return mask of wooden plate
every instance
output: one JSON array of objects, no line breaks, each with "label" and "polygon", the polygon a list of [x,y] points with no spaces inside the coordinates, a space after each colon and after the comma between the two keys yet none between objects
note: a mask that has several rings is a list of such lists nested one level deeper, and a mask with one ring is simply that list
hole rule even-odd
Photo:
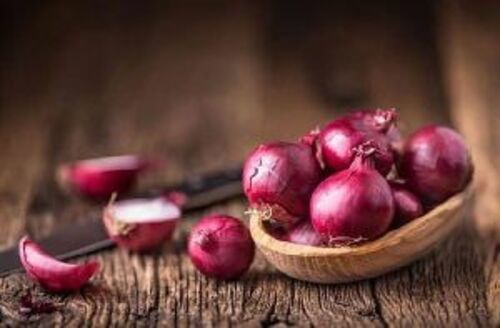
[{"label": "wooden plate", "polygon": [[348,282],[375,277],[409,264],[429,252],[440,242],[446,239],[454,229],[462,223],[463,209],[472,193],[470,185],[465,191],[455,195],[423,216],[395,230],[390,231],[381,237],[373,241],[354,246],[331,248],[300,245],[278,240],[266,232],[261,221],[254,217],[250,219],[250,228],[252,236],[258,247],[269,261],[279,270],[289,276],[301,280],[322,283],[337,283]]}]

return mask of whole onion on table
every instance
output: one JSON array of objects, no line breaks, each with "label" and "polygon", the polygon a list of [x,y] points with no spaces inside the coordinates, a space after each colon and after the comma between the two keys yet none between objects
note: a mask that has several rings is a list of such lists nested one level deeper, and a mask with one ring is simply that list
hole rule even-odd
[{"label": "whole onion on table", "polygon": [[199,221],[192,230],[188,239],[188,254],[193,264],[200,272],[206,276],[222,280],[230,280],[235,279],[241,276],[247,271],[254,259],[255,249],[254,243],[247,228],[241,221],[231,216],[218,214],[215,214],[206,216]]}]

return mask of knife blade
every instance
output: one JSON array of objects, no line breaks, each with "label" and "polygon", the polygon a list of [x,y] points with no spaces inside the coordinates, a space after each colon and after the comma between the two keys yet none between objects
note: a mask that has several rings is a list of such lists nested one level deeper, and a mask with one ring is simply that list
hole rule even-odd
[{"label": "knife blade", "polygon": [[[156,197],[171,191],[178,191],[184,193],[187,197],[187,201],[183,208],[183,212],[186,213],[204,208],[242,195],[241,178],[241,167],[237,167],[226,170],[199,175],[189,176],[180,183],[164,188],[155,188],[146,192],[133,194],[132,197]],[[49,253],[61,260],[65,260],[103,250],[114,246],[114,242],[110,240],[99,217],[92,217],[83,224],[72,224],[57,230],[49,236],[40,239],[36,242]],[[18,255],[17,245],[0,252],[0,278],[22,268]]]}]

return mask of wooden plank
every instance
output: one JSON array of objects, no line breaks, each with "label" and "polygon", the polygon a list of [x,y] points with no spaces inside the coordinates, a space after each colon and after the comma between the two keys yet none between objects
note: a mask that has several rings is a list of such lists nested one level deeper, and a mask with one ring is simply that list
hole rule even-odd
[{"label": "wooden plank", "polygon": [[[27,232],[33,232],[27,228],[27,216],[28,206],[33,190],[41,175],[44,168],[45,151],[47,144],[47,127],[50,121],[41,113],[32,113],[28,118],[0,115],[0,148],[2,152],[0,167],[0,247],[14,246],[20,237]],[[4,316],[9,314],[22,285],[19,279],[1,278],[0,283],[0,323]],[[25,102],[24,106],[31,106]]]},{"label": "wooden plank", "polygon": [[[90,213],[98,213],[98,207],[63,196],[53,181],[53,172],[58,161],[126,152],[147,152],[168,156],[170,169],[144,181],[144,185],[177,179],[187,172],[220,167],[241,159],[242,142],[249,142],[249,138],[231,138],[237,133],[250,137],[253,133],[245,131],[254,127],[245,117],[255,109],[258,98],[254,94],[257,77],[253,70],[253,27],[247,25],[252,13],[237,5],[204,8],[214,10],[206,16],[202,7],[197,12],[192,5],[177,5],[173,12],[161,4],[128,8],[139,21],[139,25],[122,33],[123,26],[129,23],[128,13],[111,11],[101,20],[94,18],[95,8],[80,6],[68,8],[62,4],[54,4],[55,8],[48,9],[44,20],[53,21],[60,11],[68,12],[78,28],[65,31],[55,23],[51,28],[58,30],[70,41],[56,54],[60,61],[52,69],[47,106],[55,111],[54,132],[50,139],[46,169],[30,204],[29,227],[38,234],[47,233],[59,224],[82,220]],[[86,323],[93,325],[148,325],[159,323],[186,325],[210,318],[215,322],[222,320],[236,310],[226,307],[226,294],[236,302],[241,301],[240,294],[243,284],[226,284],[220,288],[221,298],[219,302],[202,302],[198,295],[201,282],[208,282],[193,270],[184,251],[185,227],[179,234],[174,246],[155,256],[139,256],[120,251],[107,252],[95,256],[105,265],[94,286],[66,298],[50,297],[63,305],[57,314],[30,318],[31,322],[47,326],[80,325]],[[19,290],[23,283],[32,288],[23,275],[14,275],[6,279]],[[14,321],[22,319],[16,314],[17,300],[10,298],[7,311]],[[178,37],[185,42],[173,44],[162,43],[165,37],[172,40]],[[214,305],[222,310],[223,318],[215,317]],[[87,29],[85,24],[97,24],[102,30]],[[179,26],[189,26],[187,30],[179,30]],[[223,19],[237,13],[231,20]],[[156,15],[160,12],[169,19]],[[241,205],[237,215],[242,216]],[[212,145],[205,140],[214,140]]]},{"label": "wooden plank", "polygon": [[498,106],[500,99],[497,91],[500,84],[498,77],[498,59],[500,55],[500,45],[497,40],[500,29],[500,7],[498,3],[484,1],[472,3],[464,1],[447,1],[439,8],[442,19],[440,38],[442,42],[442,60],[447,79],[453,118],[470,144],[475,165],[475,182],[477,193],[474,211],[477,225],[484,239],[483,250],[487,258],[484,268],[487,282],[487,297],[493,325],[500,325],[500,174],[498,161],[500,152],[500,113]]}]

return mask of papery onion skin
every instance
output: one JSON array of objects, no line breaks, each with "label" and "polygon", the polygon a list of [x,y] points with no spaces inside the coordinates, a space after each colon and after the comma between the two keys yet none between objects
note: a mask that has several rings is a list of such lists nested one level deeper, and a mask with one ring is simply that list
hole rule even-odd
[{"label": "papery onion skin", "polygon": [[357,110],[353,112],[346,115],[345,117],[352,121],[357,121],[357,124],[364,124],[363,128],[358,125],[358,128],[373,130],[382,133],[387,134],[391,130],[393,130],[393,137],[395,137],[399,134],[395,133],[398,130],[396,124],[398,118],[397,109],[395,108],[388,108],[386,109],[378,108],[376,109],[365,109]]},{"label": "papery onion skin", "polygon": [[299,139],[299,143],[305,144],[310,146],[314,147],[316,143],[318,137],[321,132],[321,128],[317,127],[316,128],[310,131],[301,137]]},{"label": "papery onion skin", "polygon": [[[119,156],[79,161],[60,165],[57,172],[57,180],[64,189],[73,191],[82,196],[96,201],[107,200],[115,192],[121,194],[130,190],[136,182],[138,175],[145,171],[155,168],[162,164],[162,161],[156,160],[150,160],[134,155],[125,155]],[[132,161],[132,164],[121,167],[112,168],[108,165],[104,166],[99,164],[99,161],[114,159],[118,162],[122,159],[126,161]]]},{"label": "papery onion skin", "polygon": [[98,270],[100,266],[98,262],[92,261],[82,264],[70,264],[57,260],[49,255],[35,243],[26,236],[19,241],[19,254],[21,262],[26,271],[28,277],[39,284],[48,291],[58,293],[71,292],[79,290]]},{"label": "papery onion skin", "polygon": [[191,231],[188,242],[188,254],[193,264],[200,272],[208,277],[224,280],[230,280],[235,279],[243,275],[248,269],[253,261],[255,253],[255,245],[247,228],[241,221],[233,217],[225,215],[215,214],[204,217],[196,224]]},{"label": "papery onion skin", "polygon": [[252,208],[261,209],[271,209],[273,219],[286,224],[292,224],[298,219],[308,216],[310,195],[321,179],[322,172],[311,145],[303,143],[275,142],[261,145],[251,153],[245,162],[242,181],[245,193]]},{"label": "papery onion skin", "polygon": [[[113,208],[121,203],[119,202],[115,203],[111,202],[103,211],[103,222],[110,238],[120,247],[135,252],[150,252],[157,249],[172,238],[178,221],[181,215],[181,210],[179,209],[179,214],[171,218],[166,218],[161,221],[149,222],[146,220],[138,220],[135,222],[121,222],[114,212]],[[170,201],[167,194],[164,201]]]},{"label": "papery onion skin", "polygon": [[304,220],[306,221],[301,222],[290,230],[286,232],[286,233],[281,239],[285,240],[292,243],[303,245],[316,246],[320,246],[325,244],[325,241],[323,237],[315,231],[309,220]]},{"label": "papery onion skin", "polygon": [[418,197],[414,194],[408,190],[404,183],[400,182],[392,181],[389,183],[391,188],[394,200],[395,212],[394,219],[392,225],[395,229],[396,228],[400,227],[410,222],[424,214],[424,209]]},{"label": "papery onion skin", "polygon": [[455,131],[447,127],[436,125],[432,125],[421,128],[409,137],[405,145],[401,167],[402,174],[410,189],[417,194],[426,206],[432,206],[442,202],[454,194],[463,190],[471,179],[473,171],[472,161],[468,150],[462,137]]},{"label": "papery onion skin", "polygon": [[329,177],[318,186],[311,197],[311,222],[315,230],[325,238],[330,245],[354,243],[365,240],[375,239],[387,231],[393,219],[394,213],[394,205],[390,187],[387,182],[374,167],[372,157],[374,152],[366,146],[361,146],[359,153],[350,167]]},{"label": "papery onion skin", "polygon": [[364,119],[353,119],[352,116],[340,118],[330,123],[323,129],[318,138],[318,143],[322,161],[328,168],[334,172],[343,170],[349,167],[354,159],[354,148],[368,141],[375,143],[378,151],[375,157],[375,164],[378,171],[385,176],[392,168],[394,161],[394,156],[392,148],[388,138],[382,133],[376,131],[375,128],[368,128]]},{"label": "papery onion skin", "polygon": [[355,119],[363,118],[364,122],[368,129],[372,129],[383,134],[388,141],[394,153],[395,159],[396,160],[400,157],[403,147],[403,140],[401,132],[398,126],[398,113],[396,108],[390,108],[384,109],[378,108],[376,109],[363,110],[353,113],[355,114],[351,116]]}]

